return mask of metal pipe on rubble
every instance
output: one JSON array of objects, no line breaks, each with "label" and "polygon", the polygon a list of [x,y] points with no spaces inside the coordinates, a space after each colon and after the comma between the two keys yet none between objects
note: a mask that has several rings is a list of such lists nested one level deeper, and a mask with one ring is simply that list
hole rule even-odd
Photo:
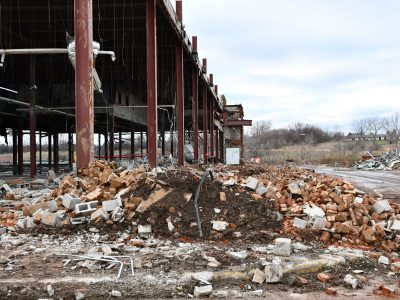
[{"label": "metal pipe on rubble", "polygon": [[86,1],[74,0],[74,7],[75,34],[76,50],[75,86],[76,127],[76,145],[77,169],[83,168],[87,168],[94,157],[94,126],[93,71],[93,35],[92,0],[84,0]]},{"label": "metal pipe on rubble", "polygon": [[196,191],[195,198],[194,202],[195,206],[196,217],[199,231],[199,236],[202,237],[203,235],[201,223],[199,208],[199,206],[198,202],[201,189],[206,177],[209,175],[210,175],[211,180],[214,180],[213,175],[211,171],[206,171],[202,176],[200,182]]}]

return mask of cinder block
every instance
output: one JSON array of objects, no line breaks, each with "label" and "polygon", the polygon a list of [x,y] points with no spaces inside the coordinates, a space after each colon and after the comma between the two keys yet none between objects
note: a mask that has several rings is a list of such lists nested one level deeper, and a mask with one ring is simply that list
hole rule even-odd
[{"label": "cinder block", "polygon": [[52,200],[48,202],[48,211],[53,212],[57,212],[58,210],[58,206],[56,201],[54,200]]},{"label": "cinder block", "polygon": [[246,182],[245,187],[246,187],[252,190],[256,190],[258,185],[258,180],[256,178],[252,177],[248,177]]},{"label": "cinder block", "polygon": [[82,215],[90,215],[97,210],[98,201],[93,201],[91,202],[81,203],[76,205],[75,208],[75,214],[77,215],[81,214]]},{"label": "cinder block", "polygon": [[122,205],[120,197],[119,199],[109,200],[102,202],[103,209],[108,212],[114,211],[115,208],[123,206]]},{"label": "cinder block", "polygon": [[76,205],[80,203],[81,201],[79,197],[75,195],[71,194],[66,194],[62,196],[62,205],[68,209],[70,210],[74,210]]}]

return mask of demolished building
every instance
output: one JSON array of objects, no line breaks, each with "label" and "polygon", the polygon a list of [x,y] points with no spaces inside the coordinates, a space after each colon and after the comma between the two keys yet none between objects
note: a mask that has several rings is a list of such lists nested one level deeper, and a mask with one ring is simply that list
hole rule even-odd
[{"label": "demolished building", "polygon": [[[30,176],[35,177],[37,165],[59,169],[59,144],[62,133],[68,140],[68,164],[72,165],[75,155],[78,168],[86,167],[94,158],[110,160],[146,156],[151,166],[157,166],[159,153],[173,156],[181,166],[184,162],[184,144],[193,144],[194,161],[222,160],[223,152],[218,146],[223,134],[221,125],[223,108],[213,74],[208,74],[207,59],[199,59],[197,37],[188,38],[183,23],[182,0],[176,1],[176,13],[169,0],[99,1],[82,1],[64,0],[55,2],[22,0],[18,2],[8,1],[2,4],[0,34],[0,126],[2,131],[11,130],[13,149],[12,161],[14,173],[24,174],[23,151],[24,135],[29,135],[30,155],[29,163]],[[45,141],[48,149],[48,162],[42,160],[42,145]],[[123,140],[132,141],[129,153],[122,153]],[[140,149],[135,149],[135,139],[140,141]],[[98,146],[98,153],[94,153],[95,139]],[[170,143],[168,154],[165,147],[169,139]],[[73,149],[76,142],[76,155]],[[117,143],[120,149],[114,149]]]}]

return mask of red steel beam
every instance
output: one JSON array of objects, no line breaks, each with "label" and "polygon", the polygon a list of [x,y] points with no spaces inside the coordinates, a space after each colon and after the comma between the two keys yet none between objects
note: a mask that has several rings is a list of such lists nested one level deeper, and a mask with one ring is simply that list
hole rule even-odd
[{"label": "red steel beam", "polygon": [[123,132],[119,131],[119,159],[122,160],[122,133]]},{"label": "red steel beam", "polygon": [[13,152],[13,175],[17,175],[17,165],[18,165],[17,161],[18,157],[17,144],[17,131],[14,127],[12,130],[12,134]]},{"label": "red steel beam", "polygon": [[214,126],[215,128],[214,121],[214,99],[211,99],[210,104],[210,112],[209,110],[210,116],[210,129],[209,127],[210,133],[210,155],[214,161],[214,146],[215,148],[214,141]]},{"label": "red steel beam", "polygon": [[216,128],[215,138],[216,142],[215,140],[216,146],[216,155],[215,153],[216,158],[216,162],[219,162],[219,153],[220,155],[219,150],[219,130],[220,129]]},{"label": "red steel beam", "polygon": [[204,163],[207,163],[208,161],[208,129],[207,131],[208,125],[208,113],[207,94],[207,88],[205,84],[203,84],[203,92],[202,90],[203,98],[203,146],[203,155]]},{"label": "red steel beam", "polygon": [[[132,125],[131,132],[131,155],[133,155],[135,154],[135,130],[134,125]],[[133,159],[134,156],[132,156]]]},{"label": "red steel beam", "polygon": [[90,162],[94,159],[94,114],[93,83],[93,35],[92,0],[74,0],[74,10],[76,54],[75,83],[75,98],[76,120],[76,147],[77,169],[88,167]]},{"label": "red steel beam", "polygon": [[[184,93],[183,70],[183,44],[182,40],[178,40],[176,46],[176,75],[177,103],[176,112],[178,141],[177,150],[177,159],[178,165],[184,165],[184,134],[185,136],[184,127]],[[178,18],[182,22],[182,0],[176,0],[176,10]]]},{"label": "red steel beam", "polygon": [[150,166],[154,168],[158,166],[157,157],[157,135],[158,131],[157,126],[157,56],[156,47],[157,43],[156,36],[156,0],[147,0],[146,5],[146,26],[147,48],[147,103],[148,107],[147,114],[147,154]]},{"label": "red steel beam", "polygon": [[[199,77],[198,72],[196,68],[193,68],[192,75],[193,85],[192,83],[193,89],[192,87],[193,97],[192,107],[193,121],[193,140],[194,156],[194,160],[197,162],[199,158],[199,154],[198,151],[199,145],[198,141],[199,135],[198,113],[198,81]],[[194,52],[197,52],[197,37],[194,36],[192,39],[193,49]]]}]

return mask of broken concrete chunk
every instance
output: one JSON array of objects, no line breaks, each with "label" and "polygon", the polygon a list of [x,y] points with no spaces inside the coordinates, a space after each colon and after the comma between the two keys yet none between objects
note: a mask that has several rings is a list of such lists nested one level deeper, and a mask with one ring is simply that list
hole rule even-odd
[{"label": "broken concrete chunk", "polygon": [[110,212],[114,210],[115,208],[123,206],[122,205],[121,200],[119,197],[118,199],[103,201],[102,204],[104,210],[108,212]]},{"label": "broken concrete chunk", "polygon": [[264,271],[265,275],[266,283],[276,283],[281,281],[283,276],[283,269],[281,265],[279,264],[272,263],[272,264],[266,266]]},{"label": "broken concrete chunk", "polygon": [[285,238],[277,238],[275,241],[275,243],[273,251],[274,254],[280,256],[290,256],[291,252],[291,239]]},{"label": "broken concrete chunk", "polygon": [[48,181],[50,182],[54,182],[57,177],[54,171],[52,170],[48,170],[47,175]]},{"label": "broken concrete chunk", "polygon": [[390,262],[389,258],[384,256],[380,256],[378,259],[378,263],[385,264],[385,265],[389,265],[390,263]]},{"label": "broken concrete chunk", "polygon": [[151,236],[152,232],[152,228],[150,224],[146,225],[138,225],[138,235],[143,238],[149,238]]},{"label": "broken concrete chunk", "polygon": [[228,256],[229,256],[235,259],[242,260],[247,258],[248,254],[246,250],[242,250],[244,251],[237,252],[229,251],[227,252]]},{"label": "broken concrete chunk", "polygon": [[354,289],[356,289],[358,287],[359,283],[357,279],[352,275],[351,274],[347,274],[344,278],[344,282],[350,286]]},{"label": "broken concrete chunk", "polygon": [[169,232],[171,232],[172,233],[175,229],[175,227],[172,223],[172,219],[170,215],[167,219],[166,217],[166,220]]},{"label": "broken concrete chunk", "polygon": [[225,181],[221,184],[226,187],[231,186],[232,186],[236,185],[236,181],[232,179]]},{"label": "broken concrete chunk", "polygon": [[299,228],[303,229],[307,227],[308,222],[304,220],[297,217],[295,217],[293,221],[293,226]]},{"label": "broken concrete chunk", "polygon": [[245,182],[245,187],[246,187],[252,190],[256,190],[258,185],[258,180],[256,178],[252,177],[248,177],[246,183]]},{"label": "broken concrete chunk", "polygon": [[288,189],[289,193],[293,196],[302,196],[303,193],[301,189],[304,185],[304,183],[302,182],[293,182],[288,185]]},{"label": "broken concrete chunk", "polygon": [[319,207],[314,204],[308,205],[310,204],[305,204],[303,207],[303,209],[304,213],[308,215],[311,218],[315,218],[319,217],[321,218],[325,216],[325,212]]},{"label": "broken concrete chunk", "polygon": [[95,212],[94,211],[91,215],[91,220],[93,221],[100,217],[101,218],[104,220],[108,220],[109,218],[109,214],[102,208],[97,209]]},{"label": "broken concrete chunk", "polygon": [[230,224],[224,221],[211,221],[211,222],[213,225],[213,230],[219,231],[221,232],[225,230],[226,230],[226,229],[229,225]]},{"label": "broken concrete chunk", "polygon": [[266,279],[265,272],[263,272],[259,269],[256,269],[254,272],[254,273],[252,281],[253,282],[260,284],[264,283],[265,279]]},{"label": "broken concrete chunk", "polygon": [[375,203],[372,208],[373,208],[374,212],[378,214],[388,211],[391,211],[391,207],[388,201],[386,200],[380,200]]},{"label": "broken concrete chunk", "polygon": [[75,300],[81,300],[85,299],[85,295],[81,292],[76,292],[75,295]]},{"label": "broken concrete chunk", "polygon": [[212,285],[205,285],[207,286],[202,286],[200,287],[196,286],[194,290],[194,297],[200,297],[209,296],[212,292]]},{"label": "broken concrete chunk", "polygon": [[47,225],[52,226],[56,226],[61,220],[58,214],[46,211],[42,213],[41,218],[41,223]]}]

